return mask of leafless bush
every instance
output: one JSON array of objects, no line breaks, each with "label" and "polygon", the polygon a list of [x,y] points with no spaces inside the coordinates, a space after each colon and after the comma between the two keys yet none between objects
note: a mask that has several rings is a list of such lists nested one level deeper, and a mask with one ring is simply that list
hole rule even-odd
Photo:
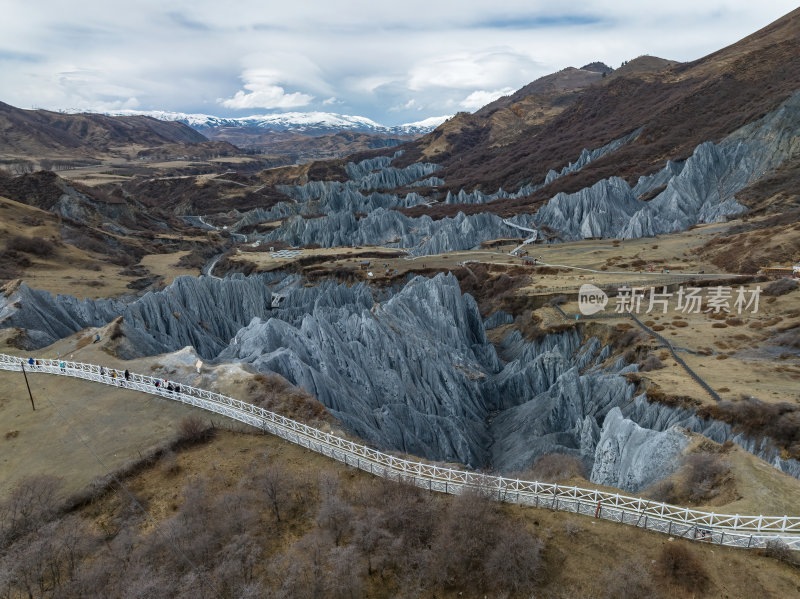
[{"label": "leafless bush", "polygon": [[656,501],[673,504],[680,504],[684,499],[673,480],[666,479],[658,482],[649,490],[648,496],[652,499]]},{"label": "leafless bush", "polygon": [[323,499],[316,520],[318,525],[329,532],[336,546],[341,544],[345,536],[349,535],[352,530],[353,511],[352,507],[343,500],[336,496],[332,496]]},{"label": "leafless bush", "polygon": [[191,415],[183,418],[179,423],[177,439],[181,442],[187,444],[198,443],[209,439],[213,434],[213,428],[205,423],[202,419],[195,415]]},{"label": "leafless bush", "polygon": [[14,265],[10,264],[4,264],[0,263],[0,280],[7,280],[14,279],[18,278],[22,276],[23,272],[20,268]]},{"label": "leafless bush", "polygon": [[621,564],[609,572],[601,582],[607,599],[638,599],[646,597],[652,598],[658,596],[653,588],[652,577],[645,564],[638,560],[631,559]]},{"label": "leafless bush", "polygon": [[282,466],[268,463],[265,467],[259,469],[253,474],[251,483],[253,488],[262,495],[277,522],[281,523],[281,517],[292,504],[291,483],[289,474]]},{"label": "leafless bush", "polygon": [[445,589],[464,587],[473,589],[486,590],[488,581],[484,576],[484,566],[497,541],[498,523],[495,504],[478,493],[472,492],[465,492],[452,499],[439,529],[433,541],[429,575],[436,585]]},{"label": "leafless bush", "polygon": [[523,527],[508,522],[501,517],[497,503],[478,492],[468,491],[454,498],[450,503],[432,541],[427,575],[437,588],[445,590],[493,591],[500,594],[524,591],[530,592],[540,579],[542,541],[526,532]]},{"label": "leafless bush", "polygon": [[44,225],[44,220],[39,217],[31,215],[24,215],[19,218],[19,222],[27,226],[35,227],[36,226],[40,226]]},{"label": "leafless bush", "polygon": [[255,376],[248,386],[251,403],[290,418],[312,424],[323,422],[326,418],[327,412],[325,406],[304,390],[293,386],[281,376],[273,374],[260,374]]},{"label": "leafless bush", "polygon": [[637,329],[629,329],[620,334],[617,340],[617,344],[621,347],[629,347],[638,344],[646,339],[645,335]]},{"label": "leafless bush", "polygon": [[764,552],[767,556],[781,561],[792,562],[792,552],[786,544],[779,540],[773,540],[771,541],[767,541]]},{"label": "leafless bush", "polygon": [[656,569],[664,580],[682,587],[689,591],[704,593],[709,584],[709,577],[705,568],[695,554],[682,543],[666,543],[655,563]]},{"label": "leafless bush", "polygon": [[687,475],[687,486],[688,496],[691,501],[701,501],[713,498],[719,493],[718,486],[730,471],[730,464],[720,454],[705,452],[690,454],[685,461],[688,470]]},{"label": "leafless bush", "polygon": [[775,338],[775,342],[780,345],[800,349],[800,327],[795,327],[788,330]]},{"label": "leafless bush", "polygon": [[173,451],[170,451],[162,458],[163,462],[163,469],[166,474],[171,475],[175,475],[181,473],[181,467],[178,463],[177,456]]},{"label": "leafless bush", "polygon": [[55,249],[55,245],[50,241],[45,239],[28,237],[17,235],[12,237],[7,241],[6,246],[8,250],[13,250],[27,253],[42,257],[51,256]]},{"label": "leafless bush", "polygon": [[489,554],[484,566],[485,576],[489,582],[489,588],[500,593],[518,593],[524,591],[529,591],[540,583],[543,569],[542,551],[545,545],[542,541],[523,530],[505,524],[501,529],[494,548]]},{"label": "leafless bush", "polygon": [[776,280],[766,285],[762,292],[766,295],[773,296],[780,296],[791,292],[798,288],[798,281],[792,278],[788,277]]},{"label": "leafless bush", "polygon": [[558,482],[569,479],[575,476],[586,476],[585,468],[582,462],[576,457],[566,454],[550,454],[539,458],[530,469],[523,474],[523,477],[545,482]]},{"label": "leafless bush", "polygon": [[27,533],[40,523],[49,520],[55,513],[57,502],[57,493],[61,485],[61,481],[54,477],[46,475],[37,475],[22,479],[12,491],[7,499],[0,504],[0,548],[6,546],[15,539]]},{"label": "leafless bush", "polygon": [[564,526],[564,530],[568,537],[575,537],[584,530],[577,521],[571,519],[566,522]]},{"label": "leafless bush", "polygon": [[640,365],[640,371],[645,372],[662,369],[665,366],[657,355],[651,353],[647,357]]},{"label": "leafless bush", "polygon": [[800,407],[785,402],[777,403],[766,403],[752,397],[744,397],[740,401],[732,402],[725,401],[712,405],[704,406],[698,409],[698,415],[704,418],[712,418],[726,422],[732,425],[734,429],[756,438],[769,437],[778,446],[787,450],[792,457],[800,457]]}]

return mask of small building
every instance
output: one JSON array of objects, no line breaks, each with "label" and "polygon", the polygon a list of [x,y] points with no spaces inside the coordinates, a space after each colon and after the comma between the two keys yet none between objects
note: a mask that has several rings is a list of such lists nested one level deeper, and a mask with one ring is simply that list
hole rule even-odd
[{"label": "small building", "polygon": [[527,256],[523,256],[522,259],[523,265],[528,266],[536,266],[538,263],[538,259],[534,257]]},{"label": "small building", "polygon": [[360,262],[360,266],[359,266],[361,270],[366,270],[370,267],[371,261],[367,260],[361,260]]},{"label": "small building", "polygon": [[782,266],[766,267],[761,269],[761,273],[765,275],[780,278],[787,277],[800,278],[800,264],[793,266]]}]

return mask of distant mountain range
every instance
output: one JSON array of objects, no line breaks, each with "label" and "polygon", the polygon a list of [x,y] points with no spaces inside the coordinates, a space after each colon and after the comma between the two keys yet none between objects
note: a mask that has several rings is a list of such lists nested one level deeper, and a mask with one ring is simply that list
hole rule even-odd
[{"label": "distant mountain range", "polygon": [[43,110],[24,110],[0,102],[0,156],[29,157],[37,158],[52,157],[88,158],[107,154],[124,146],[135,145],[155,148],[167,144],[196,144],[207,143],[207,138],[195,130],[179,122],[164,122],[137,116],[112,117],[100,114],[68,114]]},{"label": "distant mountain range", "polygon": [[163,111],[147,111],[120,110],[103,113],[109,116],[148,116],[161,121],[170,121],[183,123],[198,131],[222,128],[254,128],[272,131],[291,131],[311,135],[320,135],[333,134],[344,131],[392,136],[416,136],[428,133],[452,116],[440,116],[396,126],[386,126],[365,117],[322,112],[291,112],[278,114],[256,115],[245,117],[219,117],[211,115]]}]

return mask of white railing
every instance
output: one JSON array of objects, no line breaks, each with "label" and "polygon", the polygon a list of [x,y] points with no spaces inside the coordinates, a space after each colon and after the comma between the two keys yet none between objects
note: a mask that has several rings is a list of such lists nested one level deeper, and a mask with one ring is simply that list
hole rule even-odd
[{"label": "white railing", "polygon": [[769,541],[781,541],[794,550],[800,550],[800,517],[755,516],[718,514],[652,501],[642,498],[590,489],[489,475],[403,459],[339,437],[231,397],[160,378],[131,373],[125,378],[125,371],[72,361],[35,358],[32,365],[19,357],[0,353],[0,369],[41,373],[69,376],[143,392],[188,404],[243,422],[377,476],[406,481],[431,491],[458,494],[465,488],[478,488],[503,501],[576,513],[614,521],[693,540],[745,548],[765,547]]}]

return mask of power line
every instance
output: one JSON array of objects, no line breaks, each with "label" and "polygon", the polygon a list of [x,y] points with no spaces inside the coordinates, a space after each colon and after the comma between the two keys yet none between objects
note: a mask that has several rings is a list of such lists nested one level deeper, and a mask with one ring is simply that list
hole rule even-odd
[{"label": "power line", "polygon": [[46,400],[54,409],[67,426],[75,436],[86,448],[105,471],[127,495],[133,503],[137,506],[175,553],[177,555],[184,560],[216,597],[222,597],[218,590],[214,587],[204,574],[168,535],[163,531],[159,525],[146,509],[114,473],[103,461],[83,437],[77,429],[70,422],[58,407],[53,403],[48,394],[44,394]]}]

